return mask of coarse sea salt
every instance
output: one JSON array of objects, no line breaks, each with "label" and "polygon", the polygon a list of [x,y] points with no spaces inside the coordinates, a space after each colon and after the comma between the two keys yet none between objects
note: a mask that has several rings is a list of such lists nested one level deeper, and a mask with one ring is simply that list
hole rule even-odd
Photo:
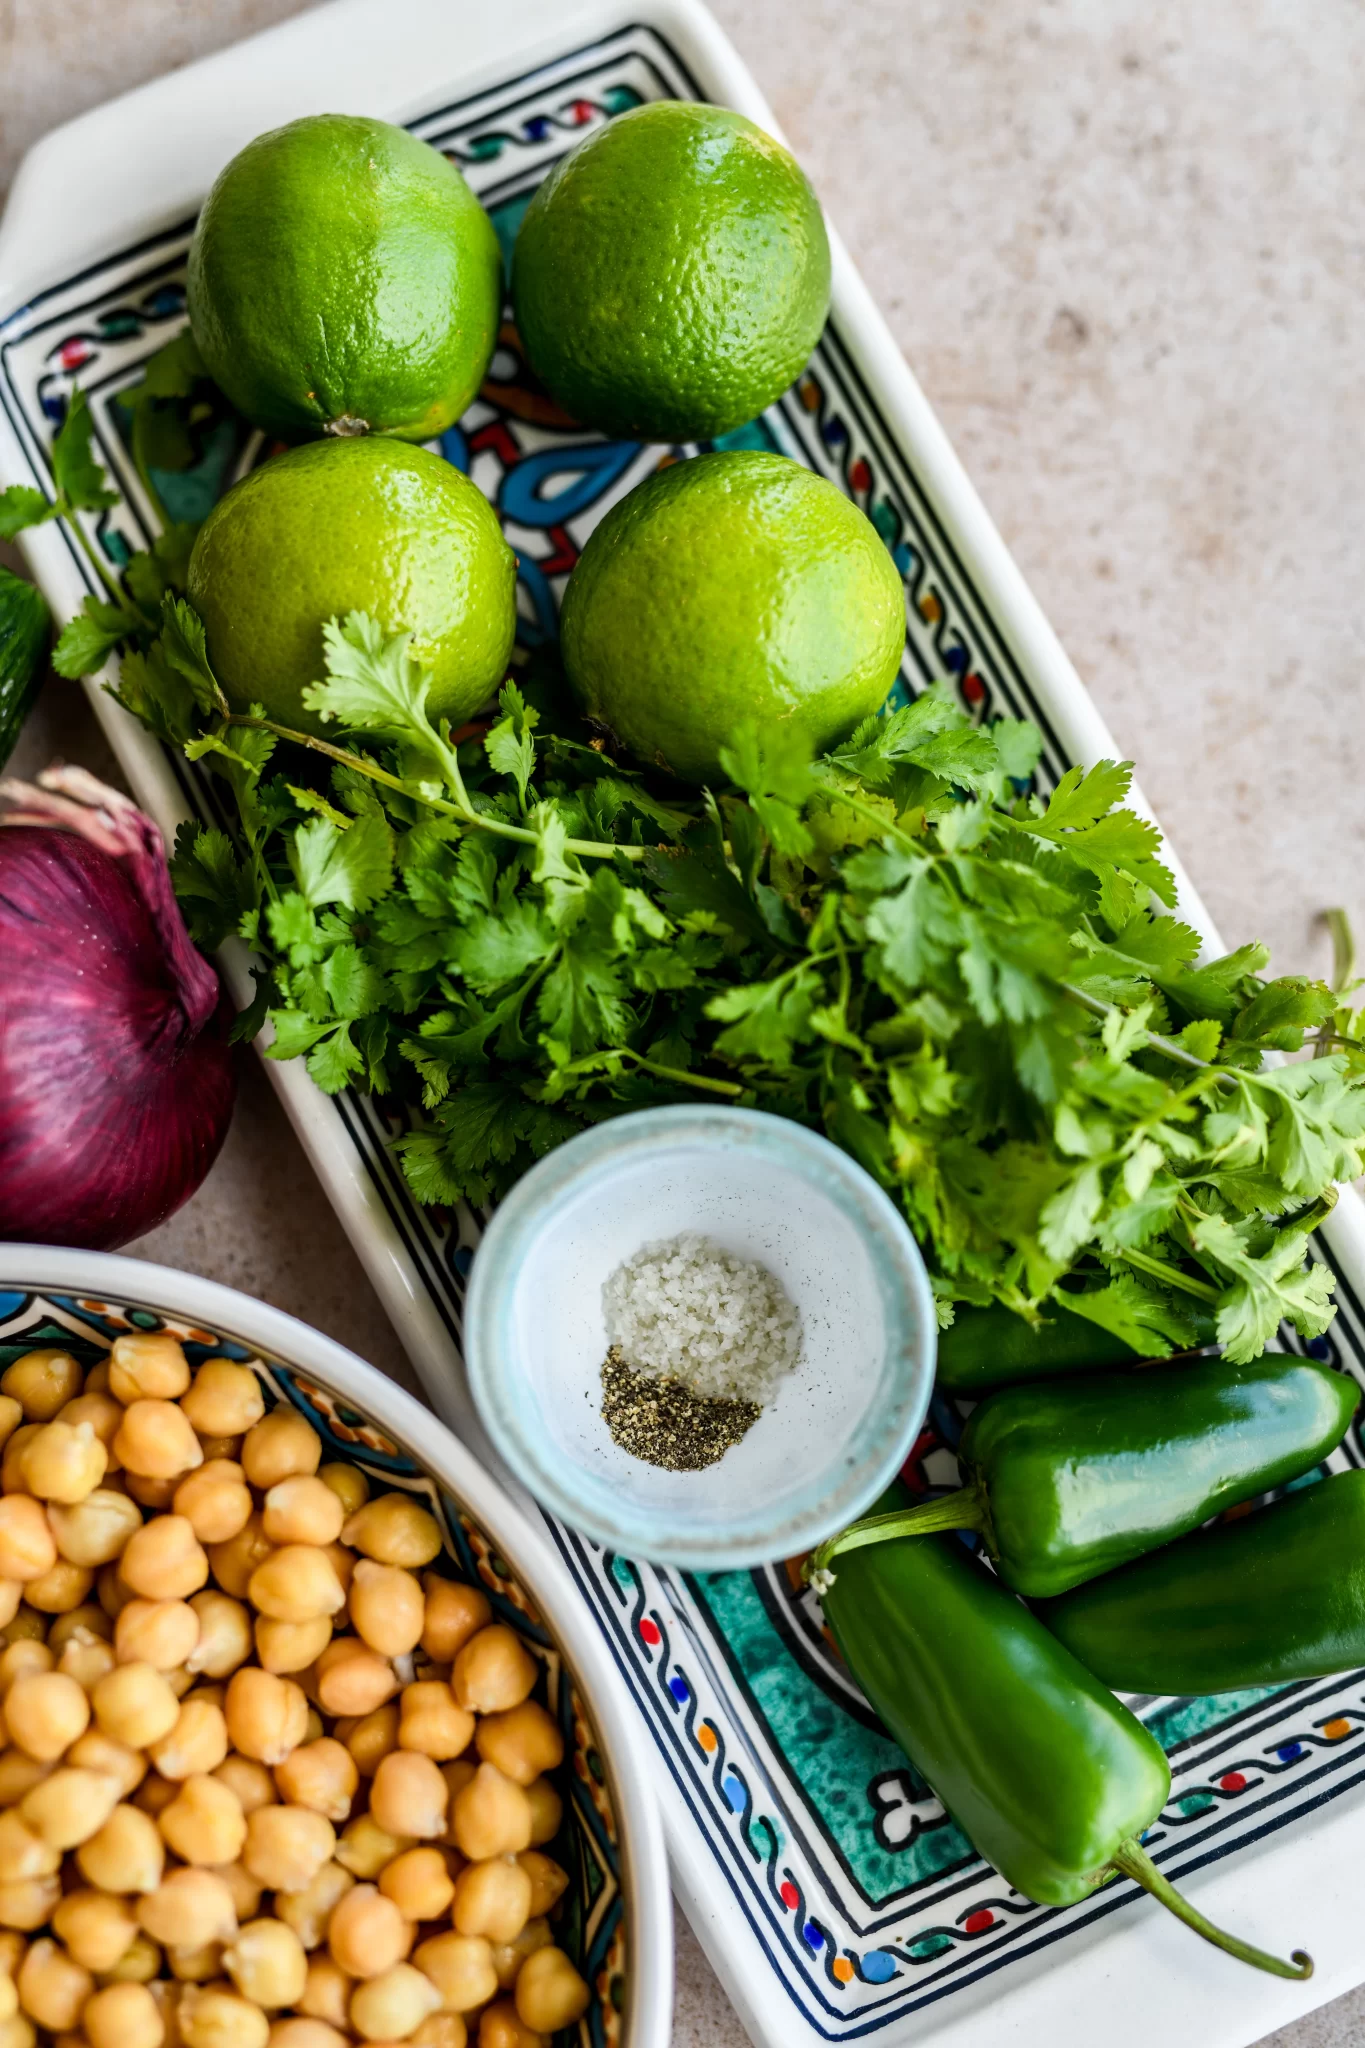
[{"label": "coarse sea salt", "polygon": [[608,1342],[637,1370],[674,1378],[699,1396],[763,1402],[771,1396],[779,1380],[797,1365],[802,1345],[801,1318],[778,1278],[759,1262],[741,1257],[698,1233],[688,1232],[669,1239],[648,1242],[613,1271],[602,1288]]}]

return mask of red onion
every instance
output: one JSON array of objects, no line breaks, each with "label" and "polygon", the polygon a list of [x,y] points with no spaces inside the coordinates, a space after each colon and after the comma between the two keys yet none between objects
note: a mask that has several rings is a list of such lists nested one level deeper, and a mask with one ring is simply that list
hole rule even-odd
[{"label": "red onion", "polygon": [[226,1032],[231,1017],[214,971],[192,945],[175,901],[160,834],[131,801],[76,767],[46,770],[38,785],[0,783],[0,939],[0,1238],[107,1250],[147,1232],[178,1208],[197,1189],[221,1147],[232,1112],[236,1082]]}]

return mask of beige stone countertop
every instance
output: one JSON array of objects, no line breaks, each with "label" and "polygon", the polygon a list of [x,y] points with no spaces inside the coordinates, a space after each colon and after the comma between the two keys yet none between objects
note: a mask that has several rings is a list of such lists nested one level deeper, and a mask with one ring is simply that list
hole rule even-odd
[{"label": "beige stone countertop", "polygon": [[[1365,292],[1365,9],[1344,0],[1309,7],[1290,0],[953,0],[712,0],[758,79],[998,523],[1231,944],[1266,937],[1281,971],[1325,971],[1330,954],[1318,912],[1339,901],[1365,923],[1365,353],[1358,338]],[[240,1286],[330,1331],[411,1386],[411,1370],[254,1062],[224,1154],[195,1200],[133,1251]],[[285,0],[0,0],[0,192],[28,144],[49,127],[110,95],[297,11]],[[740,2048],[745,2035],[681,1921],[674,2048]],[[74,687],[50,683],[14,766],[32,771],[55,753],[110,770],[93,721]],[[1274,2048],[1347,2048],[1365,2038],[1365,1989],[1272,2036]]]}]

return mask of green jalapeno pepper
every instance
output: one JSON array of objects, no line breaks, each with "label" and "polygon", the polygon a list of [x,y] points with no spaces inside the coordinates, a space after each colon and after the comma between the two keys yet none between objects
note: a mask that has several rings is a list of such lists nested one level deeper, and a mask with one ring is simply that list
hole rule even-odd
[{"label": "green jalapeno pepper", "polygon": [[[1064,1296],[1057,1296],[1047,1304],[1047,1320],[1036,1326],[1002,1305],[960,1308],[952,1325],[938,1335],[937,1378],[944,1391],[974,1398],[998,1387],[1064,1374],[1087,1372],[1141,1362],[1142,1354],[1110,1331],[1067,1308]],[[1198,1349],[1216,1341],[1214,1316],[1195,1304],[1185,1304]]]},{"label": "green jalapeno pepper", "polygon": [[1214,1359],[1187,1366],[1000,1390],[984,1399],[968,1419],[958,1451],[968,1481],[961,1491],[886,1518],[858,1523],[815,1553],[817,1569],[852,1548],[889,1537],[965,1527],[979,1532],[1003,1582],[1031,1599],[1055,1596],[1189,1533],[1212,1515],[1296,1478],[1323,1461],[1340,1442],[1360,1401],[1356,1381],[1300,1358],[1275,1354],[1242,1366]]},{"label": "green jalapeno pepper", "polygon": [[1010,1885],[1041,1905],[1064,1906],[1083,1899],[1118,1873],[1128,1875],[1210,1942],[1259,1968],[1295,1979],[1311,1975],[1312,1959],[1299,1952],[1287,1963],[1219,1931],[1173,1889],[1141,1846],[1141,1836],[1160,1813],[1170,1790],[1170,1766],[1154,1737],[952,1536],[888,1542],[841,1556],[836,1576],[820,1579],[825,1614],[850,1669],[895,1739],[970,1839]]},{"label": "green jalapeno pepper", "polygon": [[1038,1614],[1066,1647],[1108,1685],[1137,1692],[1191,1696],[1281,1684],[1353,1670],[1365,1664],[1365,1472],[1353,1469],[1292,1494],[1254,1514],[1196,1534],[1058,1599],[1039,1603]]}]

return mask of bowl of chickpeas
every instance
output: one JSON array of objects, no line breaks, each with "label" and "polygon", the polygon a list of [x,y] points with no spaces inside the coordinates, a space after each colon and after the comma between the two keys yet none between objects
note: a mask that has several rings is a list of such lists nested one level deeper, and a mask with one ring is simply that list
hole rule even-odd
[{"label": "bowl of chickpeas", "polygon": [[666,1864],[637,1731],[601,1643],[547,1546],[465,1447],[410,1396],[330,1339],[236,1291],[129,1259],[26,1246],[0,1246],[0,2048],[345,2048],[663,2048],[671,2021],[671,1927]]}]

